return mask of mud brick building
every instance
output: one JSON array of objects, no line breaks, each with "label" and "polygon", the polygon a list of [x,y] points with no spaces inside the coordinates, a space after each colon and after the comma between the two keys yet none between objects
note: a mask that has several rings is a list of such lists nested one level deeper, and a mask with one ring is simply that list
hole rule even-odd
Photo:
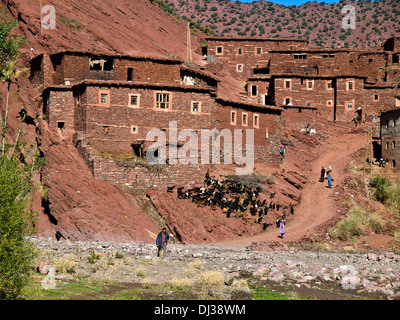
[{"label": "mud brick building", "polygon": [[382,158],[387,159],[389,164],[393,167],[398,167],[400,163],[400,109],[395,109],[390,111],[382,112],[380,122],[381,138],[381,142]]},{"label": "mud brick building", "polygon": [[[155,143],[157,138],[148,139],[149,130],[158,129],[169,137],[171,123],[176,123],[177,133],[188,129],[197,134],[204,129],[210,130],[237,129],[243,131],[241,151],[245,152],[246,129],[252,129],[256,146],[256,161],[266,162],[272,165],[279,165],[278,147],[280,138],[280,118],[283,108],[264,105],[253,102],[245,103],[218,97],[218,79],[213,75],[205,71],[186,67],[181,60],[168,58],[156,58],[80,52],[62,52],[52,55],[40,55],[32,60],[30,81],[42,89],[43,105],[43,112],[47,118],[50,129],[61,135],[66,130],[72,130],[74,134],[73,142],[93,173],[94,177],[112,182],[126,190],[145,192],[147,187],[156,187],[163,188],[174,181],[183,185],[202,184],[207,165],[200,165],[200,159],[192,165],[173,164],[167,153],[167,162],[156,175],[158,179],[150,179],[149,165],[146,165],[146,154]],[[179,141],[167,141],[167,148],[174,147],[180,148],[188,141],[179,139]],[[199,139],[197,149],[200,156],[202,147]]]},{"label": "mud brick building", "polygon": [[268,72],[270,57],[270,52],[274,50],[289,50],[306,49],[308,46],[308,40],[304,39],[265,38],[255,37],[208,37],[204,40],[207,42],[207,61],[212,62],[219,60],[226,62],[228,66],[231,70],[235,70],[238,75],[246,79],[255,74]]},{"label": "mud brick building", "polygon": [[400,106],[400,67],[399,63],[400,49],[400,37],[393,37],[385,41],[381,46],[365,50],[354,50],[339,48],[335,49],[327,48],[316,49],[308,47],[308,41],[300,39],[282,39],[232,38],[206,37],[208,59],[210,63],[221,62],[226,63],[246,80],[246,88],[249,100],[261,104],[277,106],[317,107],[318,113],[326,115],[328,120],[337,121],[348,121],[357,116],[356,112],[360,110],[363,118],[368,120],[379,117],[380,112]]}]

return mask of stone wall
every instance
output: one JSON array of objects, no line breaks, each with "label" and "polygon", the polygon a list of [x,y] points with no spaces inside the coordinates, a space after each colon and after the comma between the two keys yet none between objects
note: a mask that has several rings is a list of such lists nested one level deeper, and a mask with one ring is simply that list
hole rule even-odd
[{"label": "stone wall", "polygon": [[[307,40],[301,40],[293,39],[289,40],[281,39],[271,39],[267,40],[243,38],[235,38],[231,39],[221,38],[207,38],[207,50],[208,60],[215,60],[216,57],[219,60],[227,63],[231,70],[233,70],[240,76],[246,79],[253,75],[253,68],[258,66],[261,67],[268,67],[270,56],[270,51],[275,50],[284,50],[306,48],[308,44]],[[238,65],[242,65],[241,69],[238,69]],[[220,53],[219,50],[223,50]]]},{"label": "stone wall", "polygon": [[46,91],[44,102],[45,103],[44,110],[48,120],[50,128],[54,128],[58,127],[62,129],[65,128],[74,129],[74,102],[73,91],[69,88],[61,88],[57,89]]},{"label": "stone wall", "polygon": [[[279,154],[280,132],[280,116],[281,112],[273,108],[272,109],[254,106],[236,105],[235,106],[220,102],[221,103],[217,103],[216,112],[216,120],[219,130],[228,129],[233,133],[236,128],[242,130],[242,138],[243,154],[245,154],[246,132],[247,129],[252,129],[254,134],[255,156],[255,162],[263,162],[275,166],[279,166],[279,160],[277,156]],[[245,125],[242,118],[245,115],[247,123]],[[235,121],[231,121],[234,113]],[[255,123],[255,117],[257,117],[257,123]]]},{"label": "stone wall", "polygon": [[[140,164],[140,162],[126,161],[120,161],[108,158],[94,157],[94,178],[110,182],[126,192],[130,192],[140,194],[145,194],[148,188],[154,188],[160,190],[166,190],[168,186],[184,187],[185,190],[196,186],[201,188],[204,184],[204,179],[207,169],[207,165],[184,165],[180,164],[174,165],[158,165]],[[176,193],[176,189],[173,191]]]},{"label": "stone wall", "polygon": [[[155,128],[163,130],[168,138],[171,122],[176,122],[178,134],[184,129],[190,129],[198,131],[202,129],[212,129],[215,125],[213,121],[214,113],[214,100],[209,91],[198,90],[194,88],[184,89],[177,87],[160,87],[156,88],[136,87],[128,87],[95,85],[86,87],[87,104],[84,106],[86,133],[95,149],[102,152],[127,155],[132,153],[132,145],[146,141],[149,130]],[[158,109],[155,104],[155,96],[157,92],[169,94],[170,105],[168,110]],[[99,102],[99,95],[102,91],[109,94],[109,105],[102,106]],[[129,106],[129,95],[137,95],[137,106]],[[197,112],[192,111],[193,103],[198,103],[199,108]]]},{"label": "stone wall", "polygon": [[381,113],[380,125],[381,123],[381,138],[382,158],[389,160],[390,165],[398,167],[400,164],[400,109],[396,109],[394,110]]}]

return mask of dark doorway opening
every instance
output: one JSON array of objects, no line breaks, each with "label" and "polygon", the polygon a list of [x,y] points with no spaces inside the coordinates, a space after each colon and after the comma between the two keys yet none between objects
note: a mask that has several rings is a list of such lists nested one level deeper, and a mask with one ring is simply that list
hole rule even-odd
[{"label": "dark doorway opening", "polygon": [[128,67],[127,70],[127,81],[132,81],[133,79],[133,69],[132,67]]},{"label": "dark doorway opening", "polygon": [[142,144],[131,144],[135,159],[136,158],[142,158],[143,156],[143,148]]}]

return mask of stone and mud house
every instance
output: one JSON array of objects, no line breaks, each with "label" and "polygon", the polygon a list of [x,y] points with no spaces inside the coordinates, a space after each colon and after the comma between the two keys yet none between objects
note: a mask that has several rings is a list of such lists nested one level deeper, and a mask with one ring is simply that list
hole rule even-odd
[{"label": "stone and mud house", "polygon": [[277,106],[295,106],[299,108],[316,108],[318,113],[326,116],[327,120],[340,121],[350,121],[360,113],[363,119],[370,120],[379,116],[380,112],[400,106],[399,86],[400,78],[400,37],[396,36],[385,41],[381,46],[363,50],[340,48],[310,48],[306,39],[259,38],[217,37],[207,37],[204,52],[209,63],[223,63],[245,81],[248,99],[256,103]]},{"label": "stone and mud house", "polygon": [[[51,130],[61,136],[68,130],[73,130],[73,141],[95,178],[105,180],[115,184],[126,191],[145,192],[148,187],[164,188],[171,183],[188,186],[202,183],[207,168],[212,162],[202,162],[197,158],[191,158],[188,164],[184,165],[174,162],[167,150],[166,164],[150,166],[146,161],[146,155],[157,139],[149,139],[148,134],[154,129],[164,132],[166,137],[172,137],[172,131],[184,134],[182,139],[168,139],[166,147],[175,146],[179,152],[192,132],[200,136],[202,131],[217,129],[220,134],[225,128],[231,131],[239,130],[243,133],[240,147],[245,155],[248,128],[254,134],[255,154],[255,161],[261,161],[275,166],[279,165],[280,124],[283,108],[250,102],[235,101],[218,96],[218,78],[203,70],[186,67],[180,59],[103,54],[99,53],[62,51],[54,54],[41,54],[32,59],[30,81],[41,90],[43,99],[43,113]],[[199,157],[204,146],[199,137],[197,147]],[[221,159],[224,152],[224,135],[221,139]]]},{"label": "stone and mud house", "polygon": [[382,159],[387,159],[388,165],[393,167],[397,167],[400,163],[400,150],[399,146],[400,142],[400,109],[393,109],[393,110],[382,112],[380,118],[380,131],[382,155]]}]

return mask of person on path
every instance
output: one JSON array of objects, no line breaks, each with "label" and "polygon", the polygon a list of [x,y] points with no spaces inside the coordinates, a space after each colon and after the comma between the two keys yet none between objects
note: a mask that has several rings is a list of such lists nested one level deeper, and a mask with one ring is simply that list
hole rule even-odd
[{"label": "person on path", "polygon": [[325,170],[324,166],[322,166],[320,180],[320,182],[324,182],[325,178],[326,168]]},{"label": "person on path", "polygon": [[283,145],[280,149],[281,158],[282,164],[285,160],[286,152],[286,149]]},{"label": "person on path", "polygon": [[279,237],[283,239],[283,237],[285,233],[284,226],[286,221],[285,220],[285,215],[282,215],[282,218],[280,220],[279,227],[280,235]]},{"label": "person on path", "polygon": [[308,123],[306,127],[306,134],[310,135],[308,134],[310,134],[311,127],[310,129],[310,124]]},{"label": "person on path", "polygon": [[328,180],[328,188],[332,188],[332,183],[333,179],[330,173],[329,173],[327,178]]},{"label": "person on path", "polygon": [[326,175],[327,175],[332,172],[332,168],[333,167],[329,166],[328,167],[326,170]]},{"label": "person on path", "polygon": [[166,228],[163,228],[161,232],[158,235],[156,239],[156,245],[158,249],[157,253],[157,257],[160,257],[160,252],[163,251],[162,253],[162,257],[160,258],[164,259],[166,256],[167,249],[167,245],[169,240],[169,235],[166,231]]}]

